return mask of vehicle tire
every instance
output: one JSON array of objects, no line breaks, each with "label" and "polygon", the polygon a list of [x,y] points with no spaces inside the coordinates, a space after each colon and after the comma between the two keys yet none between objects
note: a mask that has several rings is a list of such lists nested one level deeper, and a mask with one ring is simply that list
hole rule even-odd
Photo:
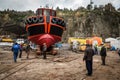
[{"label": "vehicle tire", "polygon": [[39,23],[43,23],[44,21],[43,17],[39,17]]},{"label": "vehicle tire", "polygon": [[28,24],[32,24],[33,23],[32,18],[29,18],[26,20]]},{"label": "vehicle tire", "polygon": [[58,20],[59,19],[54,18],[53,17],[51,22],[54,24],[57,24]]},{"label": "vehicle tire", "polygon": [[33,23],[38,23],[38,18],[37,17],[33,17],[33,19],[32,17]]}]

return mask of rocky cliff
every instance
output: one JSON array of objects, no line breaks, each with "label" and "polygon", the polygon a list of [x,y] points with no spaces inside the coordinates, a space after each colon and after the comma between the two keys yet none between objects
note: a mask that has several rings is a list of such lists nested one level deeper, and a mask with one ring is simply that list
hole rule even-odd
[{"label": "rocky cliff", "polygon": [[[108,7],[101,8],[101,7],[93,9],[94,10],[89,10],[85,8],[81,7],[76,10],[69,10],[65,8],[66,9],[61,9],[57,8],[56,10],[57,12],[57,16],[64,18],[66,22],[67,28],[64,34],[63,35],[63,39],[65,40],[69,37],[85,37],[98,36],[105,38],[110,37],[116,37],[120,36],[120,12],[114,9],[114,7],[110,8],[112,7],[106,6]],[[23,12],[11,10],[7,10],[3,11],[0,11],[0,28],[1,32],[0,34],[3,34],[5,30],[5,32],[6,32],[5,28],[9,28],[4,26],[9,26],[9,27],[14,25],[15,26],[19,26],[24,27],[24,22],[25,18],[31,15],[35,15],[36,14],[32,11],[25,11]],[[19,35],[23,34],[21,30],[20,32],[19,30],[15,32],[19,32]],[[10,32],[8,31],[12,29],[12,28],[8,30],[7,29],[8,35]]]}]

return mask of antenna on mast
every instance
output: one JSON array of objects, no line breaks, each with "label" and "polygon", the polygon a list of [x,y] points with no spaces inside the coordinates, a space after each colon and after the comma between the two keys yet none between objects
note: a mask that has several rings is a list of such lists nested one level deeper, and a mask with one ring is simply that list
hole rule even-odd
[{"label": "antenna on mast", "polygon": [[42,8],[42,6],[39,7]]},{"label": "antenna on mast", "polygon": [[90,7],[90,10],[92,10],[92,6],[93,2],[94,1],[90,0],[90,5],[89,3]]},{"label": "antenna on mast", "polygon": [[94,1],[90,0],[90,5],[94,4],[93,3],[93,2]]},{"label": "antenna on mast", "polygon": [[49,4],[45,4],[47,5],[44,7],[49,8]]}]

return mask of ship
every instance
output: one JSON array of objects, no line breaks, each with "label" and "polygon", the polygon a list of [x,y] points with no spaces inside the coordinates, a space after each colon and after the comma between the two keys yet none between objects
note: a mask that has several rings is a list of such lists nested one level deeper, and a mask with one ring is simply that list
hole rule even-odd
[{"label": "ship", "polygon": [[47,47],[48,48],[49,48],[56,43],[61,41],[62,35],[63,33],[66,29],[66,24],[64,19],[60,17],[57,17],[56,10],[51,9],[47,8],[38,8],[36,11],[36,15],[28,17],[29,18],[26,18],[25,24],[25,28],[27,32],[28,36],[28,40],[29,40],[34,43],[40,46],[44,45],[42,44],[45,43],[46,43]]}]

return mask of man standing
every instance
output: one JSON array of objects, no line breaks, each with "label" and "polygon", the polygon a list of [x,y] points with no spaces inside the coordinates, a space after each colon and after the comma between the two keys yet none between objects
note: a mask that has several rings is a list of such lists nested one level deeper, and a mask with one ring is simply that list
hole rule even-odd
[{"label": "man standing", "polygon": [[23,44],[20,44],[20,51],[19,58],[23,57],[22,56]]},{"label": "man standing", "polygon": [[102,63],[102,65],[105,65],[105,59],[107,55],[106,49],[104,45],[102,43],[102,47],[100,52]]},{"label": "man standing", "polygon": [[94,49],[96,55],[98,55],[98,48],[97,44],[95,44]]},{"label": "man standing", "polygon": [[42,50],[43,55],[43,59],[46,59],[46,55],[47,47],[46,43],[43,43]]},{"label": "man standing", "polygon": [[83,62],[85,60],[87,72],[89,72],[85,75],[90,76],[92,75],[92,68],[93,60],[94,50],[92,49],[92,45],[87,44],[86,47],[85,54],[84,52]]},{"label": "man standing", "polygon": [[120,56],[120,49],[118,47],[116,51],[119,56]]},{"label": "man standing", "polygon": [[20,45],[16,43],[14,45],[13,43],[12,49],[14,58],[14,62],[17,62],[17,57],[20,50]]},{"label": "man standing", "polygon": [[29,44],[26,46],[26,50],[25,50],[27,54],[26,58],[28,59],[29,58],[30,50],[31,48]]}]

